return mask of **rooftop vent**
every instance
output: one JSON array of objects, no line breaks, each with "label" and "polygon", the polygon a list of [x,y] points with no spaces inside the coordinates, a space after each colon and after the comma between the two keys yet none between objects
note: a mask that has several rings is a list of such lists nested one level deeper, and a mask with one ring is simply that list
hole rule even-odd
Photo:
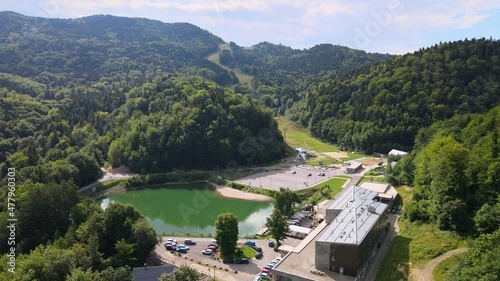
[{"label": "rooftop vent", "polygon": [[368,212],[375,213],[376,215],[376,208],[375,207],[370,205],[369,207],[368,205]]}]

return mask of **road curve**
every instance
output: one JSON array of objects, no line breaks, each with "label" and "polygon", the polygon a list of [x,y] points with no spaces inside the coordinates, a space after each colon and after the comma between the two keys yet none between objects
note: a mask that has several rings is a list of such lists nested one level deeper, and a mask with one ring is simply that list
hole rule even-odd
[{"label": "road curve", "polygon": [[460,254],[468,250],[468,248],[459,248],[447,252],[435,258],[427,263],[424,268],[420,269],[416,269],[412,272],[413,278],[414,281],[432,281],[433,279],[433,274],[432,274],[435,267],[441,262],[455,255]]}]

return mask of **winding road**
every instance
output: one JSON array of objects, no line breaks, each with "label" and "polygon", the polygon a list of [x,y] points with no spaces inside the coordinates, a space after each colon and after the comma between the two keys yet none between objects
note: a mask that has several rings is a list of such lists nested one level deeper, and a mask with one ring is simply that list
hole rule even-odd
[{"label": "winding road", "polygon": [[469,249],[467,248],[459,248],[447,252],[435,258],[427,263],[424,268],[420,269],[414,269],[412,272],[412,276],[414,281],[432,281],[433,279],[433,274],[432,274],[435,267],[441,262],[455,255],[460,254],[467,251]]}]

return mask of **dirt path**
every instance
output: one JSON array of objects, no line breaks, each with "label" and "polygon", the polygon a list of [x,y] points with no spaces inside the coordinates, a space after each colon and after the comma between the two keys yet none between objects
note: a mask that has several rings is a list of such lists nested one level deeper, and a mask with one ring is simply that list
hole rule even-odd
[{"label": "dirt path", "polygon": [[416,269],[412,270],[412,280],[417,281],[431,281],[433,280],[433,276],[432,274],[435,267],[441,262],[455,255],[460,254],[468,250],[468,248],[459,248],[447,252],[435,258],[427,263],[424,268],[420,269]]}]

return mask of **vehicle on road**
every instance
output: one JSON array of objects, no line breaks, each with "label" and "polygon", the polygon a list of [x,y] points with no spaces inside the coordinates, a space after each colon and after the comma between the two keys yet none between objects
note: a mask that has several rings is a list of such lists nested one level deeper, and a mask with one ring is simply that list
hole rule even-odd
[{"label": "vehicle on road", "polygon": [[259,276],[264,280],[271,280],[271,278],[269,274],[265,273],[261,273],[263,272],[259,273]]},{"label": "vehicle on road", "polygon": [[213,246],[214,245],[210,245],[206,248],[209,249],[210,249],[214,252],[216,252],[217,251],[217,247]]},{"label": "vehicle on road", "polygon": [[244,244],[248,246],[255,246],[255,244],[256,246],[255,241],[251,240],[247,240]]},{"label": "vehicle on road", "polygon": [[257,252],[262,252],[262,248],[257,246],[251,246],[251,248],[255,250]]},{"label": "vehicle on road", "polygon": [[177,247],[176,252],[181,253],[188,253],[188,249],[184,248],[178,248]]},{"label": "vehicle on road", "polygon": [[249,260],[246,258],[243,258],[239,259],[235,259],[235,264],[249,264]]},{"label": "vehicle on road", "polygon": [[184,239],[184,244],[187,245],[196,245],[196,242],[192,239],[186,239],[185,241]]},{"label": "vehicle on road", "polygon": [[272,274],[271,270],[267,269],[268,268],[263,268],[261,271],[261,273],[266,273],[271,276],[272,276]]},{"label": "vehicle on road", "polygon": [[231,258],[225,258],[221,261],[225,264],[234,264],[235,262],[235,260]]},{"label": "vehicle on road", "polygon": [[176,250],[176,246],[170,244],[166,244],[168,245],[165,245],[166,250],[170,251],[174,251]]},{"label": "vehicle on road", "polygon": [[204,249],[202,252],[203,255],[212,255],[214,253],[213,250],[206,248],[208,249]]}]

